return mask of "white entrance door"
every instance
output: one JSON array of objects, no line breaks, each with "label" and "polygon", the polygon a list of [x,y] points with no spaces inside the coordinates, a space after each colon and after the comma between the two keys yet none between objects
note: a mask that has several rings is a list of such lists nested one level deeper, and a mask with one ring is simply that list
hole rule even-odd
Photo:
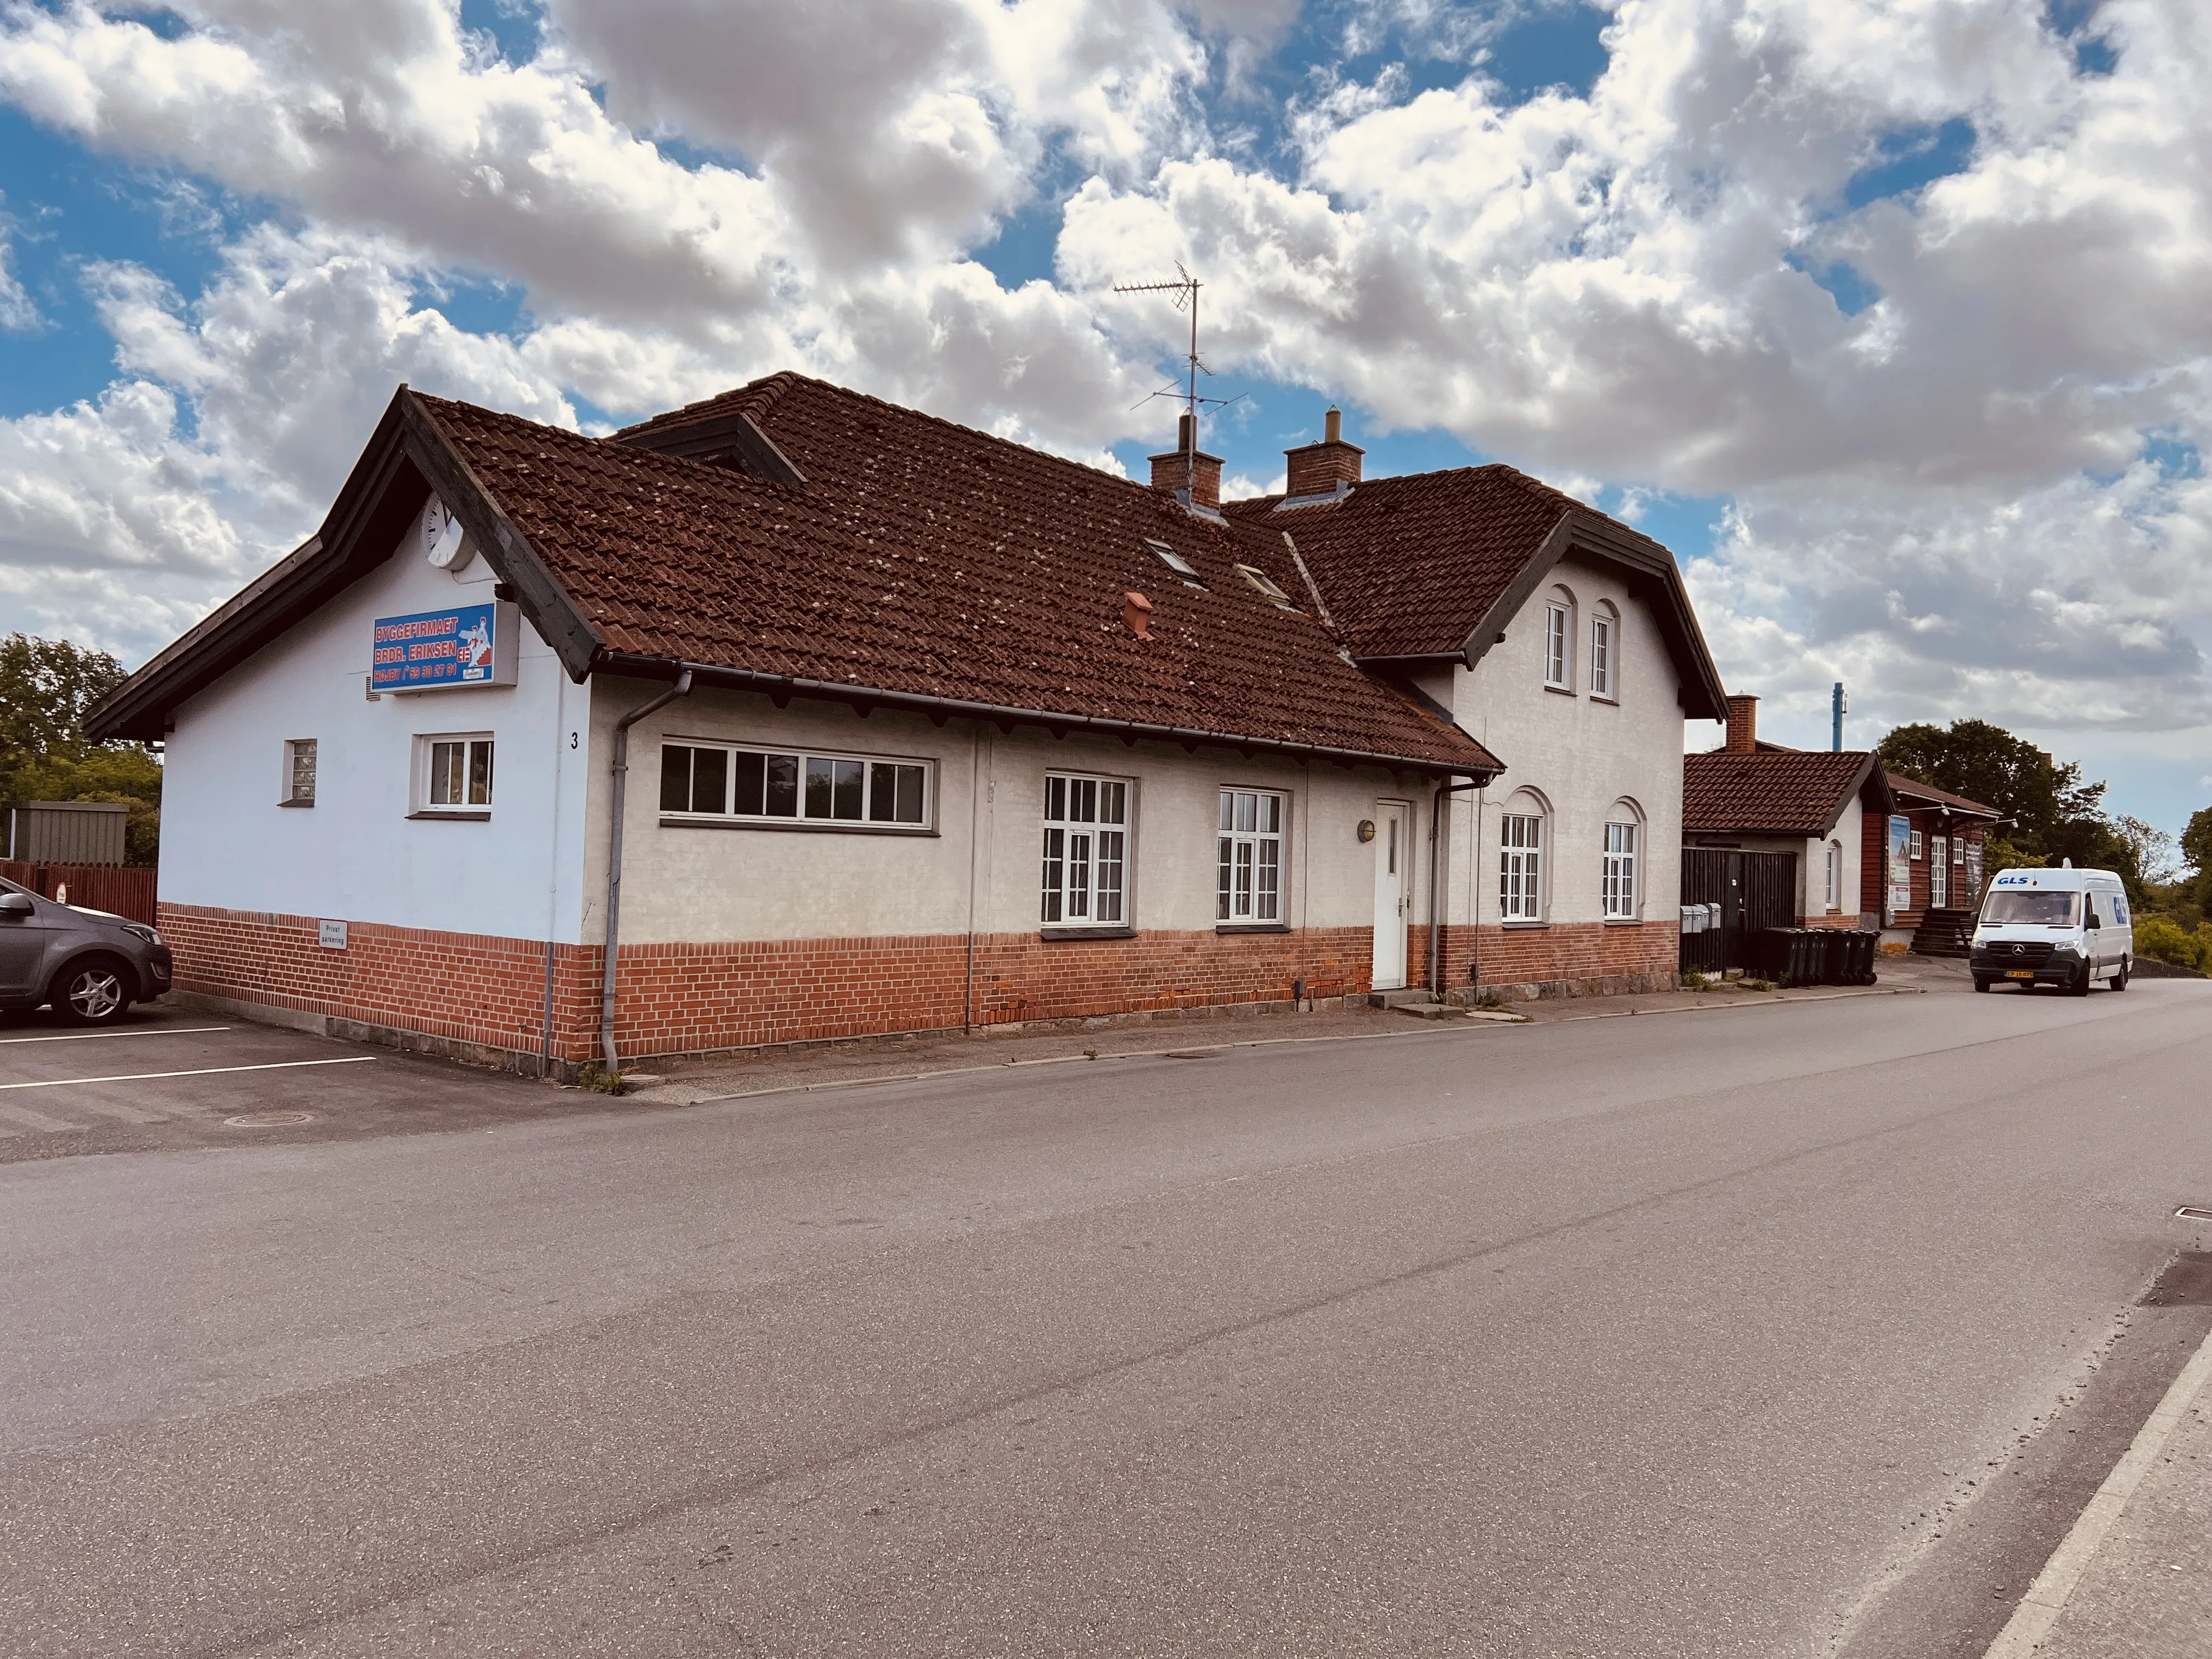
[{"label": "white entrance door", "polygon": [[1944,908],[1949,905],[1949,843],[1945,836],[1933,836],[1929,842],[1930,872],[1930,908]]},{"label": "white entrance door", "polygon": [[1402,988],[1406,985],[1408,873],[1411,860],[1409,805],[1405,802],[1378,801],[1376,817],[1375,908],[1370,986],[1377,990]]}]

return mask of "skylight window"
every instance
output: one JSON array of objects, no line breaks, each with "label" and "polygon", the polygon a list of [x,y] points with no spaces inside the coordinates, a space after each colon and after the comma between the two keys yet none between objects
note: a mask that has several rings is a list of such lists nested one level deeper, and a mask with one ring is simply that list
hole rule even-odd
[{"label": "skylight window", "polygon": [[1196,569],[1188,561],[1164,542],[1154,539],[1146,538],[1146,548],[1189,586],[1202,588]]},{"label": "skylight window", "polygon": [[1289,595],[1259,568],[1249,565],[1239,564],[1236,568],[1249,583],[1281,609],[1296,609]]}]

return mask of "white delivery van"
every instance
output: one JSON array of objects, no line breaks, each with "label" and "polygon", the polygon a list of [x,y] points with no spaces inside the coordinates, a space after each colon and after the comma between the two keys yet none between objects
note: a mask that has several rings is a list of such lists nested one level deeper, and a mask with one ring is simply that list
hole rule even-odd
[{"label": "white delivery van", "polygon": [[2133,938],[2128,903],[2119,876],[2109,871],[2071,868],[2008,869],[1989,882],[1972,938],[1969,960],[1976,991],[1987,993],[1995,983],[2014,983],[2027,990],[2039,984],[2053,984],[2075,995],[2087,995],[2094,981],[2103,981],[2113,990],[2125,990],[2132,970]]}]

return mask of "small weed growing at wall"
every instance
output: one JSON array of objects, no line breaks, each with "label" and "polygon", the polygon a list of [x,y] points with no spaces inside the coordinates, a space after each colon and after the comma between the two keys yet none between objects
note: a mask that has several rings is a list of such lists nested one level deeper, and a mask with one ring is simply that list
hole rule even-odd
[{"label": "small weed growing at wall", "polygon": [[1778,988],[1774,983],[1762,977],[1747,977],[1739,981],[1742,988],[1760,992],[1769,992]]},{"label": "small weed growing at wall", "polygon": [[1094,1048],[1088,1048],[1082,1051],[1086,1060],[1096,1060],[1098,1057],[1099,1050]]},{"label": "small weed growing at wall", "polygon": [[608,1072],[598,1060],[586,1064],[579,1073],[578,1085],[585,1089],[613,1096],[622,1096],[626,1086],[620,1074]]},{"label": "small weed growing at wall", "polygon": [[1487,1011],[1496,1011],[1503,1007],[1503,1000],[1494,989],[1483,991],[1477,999],[1474,1006],[1479,1009]]},{"label": "small weed growing at wall", "polygon": [[1700,993],[1707,991],[1711,982],[1709,977],[1700,970],[1691,969],[1683,971],[1680,976],[1680,986],[1682,989]]}]

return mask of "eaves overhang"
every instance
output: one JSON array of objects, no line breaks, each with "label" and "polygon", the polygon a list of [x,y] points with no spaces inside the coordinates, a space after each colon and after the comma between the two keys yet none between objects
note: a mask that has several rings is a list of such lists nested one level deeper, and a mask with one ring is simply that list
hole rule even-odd
[{"label": "eaves overhang", "polygon": [[1662,544],[1586,509],[1571,508],[1564,513],[1540,546],[1471,630],[1457,654],[1471,669],[1498,641],[1505,625],[1522,611],[1556,567],[1572,552],[1624,568],[1654,611],[1681,681],[1680,700],[1686,718],[1724,720],[1727,713],[1726,691],[1689,600],[1673,554]]},{"label": "eaves overhang", "polygon": [[317,532],[136,672],[84,716],[83,731],[94,742],[161,740],[176,708],[258,653],[389,558],[431,490],[454,513],[499,581],[511,588],[521,610],[552,647],[572,679],[584,679],[601,647],[600,637],[442,432],[429,409],[404,385],[398,389]]},{"label": "eaves overhang", "polygon": [[688,671],[696,687],[707,686],[758,693],[779,699],[798,697],[868,708],[888,708],[949,718],[958,717],[989,721],[1008,729],[1017,725],[1037,726],[1060,737],[1078,730],[1119,738],[1130,744],[1145,739],[1230,749],[1248,756],[1263,753],[1315,758],[1349,765],[1366,765],[1435,777],[1468,777],[1486,782],[1504,770],[1504,763],[1465,733],[1460,733],[1481,758],[1456,763],[1430,756],[1413,756],[1260,737],[1254,735],[1026,708],[767,672],[726,665],[610,652],[600,657],[594,672],[652,680],[672,680]]}]

